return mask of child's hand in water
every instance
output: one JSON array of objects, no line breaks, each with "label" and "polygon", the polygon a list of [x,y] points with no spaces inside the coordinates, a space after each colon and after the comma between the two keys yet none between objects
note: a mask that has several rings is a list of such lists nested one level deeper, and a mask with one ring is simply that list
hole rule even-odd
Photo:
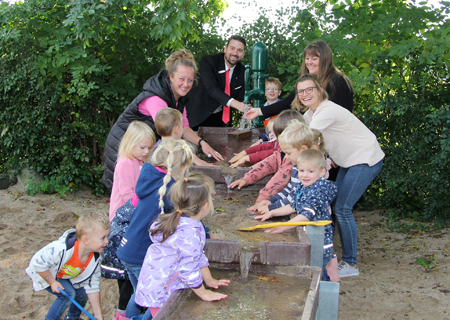
[{"label": "child's hand in water", "polygon": [[259,208],[258,206],[258,213],[261,215],[267,214],[270,211],[268,205],[263,205],[260,204]]},{"label": "child's hand in water", "polygon": [[214,292],[210,290],[205,290],[205,291],[201,296],[199,295],[200,298],[204,301],[217,301],[222,299],[227,298],[227,295],[216,292]]},{"label": "child's hand in water", "polygon": [[[201,287],[200,287],[196,289],[192,288],[195,294],[205,301],[213,301],[220,300],[227,297],[228,296],[220,293],[205,289],[204,285],[202,283]],[[223,285],[227,286],[228,285],[230,281],[228,280],[216,280],[212,278],[211,278],[204,282],[209,286],[208,283],[209,283],[217,289],[219,285]]]},{"label": "child's hand in water", "polygon": [[260,202],[254,202],[256,203],[252,206],[248,208],[247,207],[247,211],[257,211],[260,204]]},{"label": "child's hand in water", "polygon": [[226,279],[217,280],[212,278],[206,281],[205,282],[206,285],[211,288],[218,289],[219,286],[228,286],[230,282],[230,280],[224,280]]},{"label": "child's hand in water", "polygon": [[234,157],[233,157],[227,162],[232,163],[233,163],[237,161],[241,158],[242,158],[242,156],[239,152],[239,154],[235,154]]},{"label": "child's hand in water", "polygon": [[257,216],[253,218],[256,220],[264,221],[271,218],[272,216],[272,214],[269,210],[268,212],[260,216]]},{"label": "child's hand in water", "polygon": [[245,164],[248,160],[249,162],[249,156],[244,156],[234,163],[229,166],[232,168],[237,168],[239,166]]},{"label": "child's hand in water", "polygon": [[255,211],[257,212],[260,207],[266,205],[267,205],[267,206],[271,204],[272,203],[268,200],[263,200],[260,202],[255,202],[255,204],[247,209],[247,211]]},{"label": "child's hand in water", "polygon": [[273,234],[278,234],[290,229],[291,229],[291,228],[287,226],[282,226],[284,227],[279,227],[269,228],[263,232]]},{"label": "child's hand in water", "polygon": [[243,187],[247,185],[247,183],[244,179],[241,179],[237,180],[233,182],[229,185],[228,184],[228,188],[232,189],[237,186],[239,191],[242,187]]}]

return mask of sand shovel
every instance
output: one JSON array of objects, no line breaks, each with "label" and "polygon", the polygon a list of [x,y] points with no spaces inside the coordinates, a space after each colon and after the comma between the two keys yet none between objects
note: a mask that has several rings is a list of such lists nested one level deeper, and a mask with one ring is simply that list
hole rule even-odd
[{"label": "sand shovel", "polygon": [[96,320],[96,318],[86,310],[78,303],[63,290],[61,289],[58,290],[65,296],[77,307],[84,313],[92,320]]},{"label": "sand shovel", "polygon": [[265,228],[269,228],[283,226],[296,226],[309,225],[320,226],[324,226],[328,225],[332,223],[332,221],[328,220],[324,220],[320,221],[312,221],[292,222],[282,222],[263,224],[257,225],[250,227],[239,228],[235,230],[242,231],[251,231],[256,229]]}]

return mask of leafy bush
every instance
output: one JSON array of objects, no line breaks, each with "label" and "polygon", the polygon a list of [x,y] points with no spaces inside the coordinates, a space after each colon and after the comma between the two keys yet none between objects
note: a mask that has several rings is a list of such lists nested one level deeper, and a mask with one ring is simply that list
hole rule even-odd
[{"label": "leafy bush", "polygon": [[0,84],[1,92],[0,133],[1,169],[18,172],[25,167],[35,170],[45,178],[44,182],[30,185],[29,192],[66,192],[69,188],[75,191],[82,182],[92,187],[95,193],[105,192],[105,188],[101,185],[103,146],[110,128],[129,103],[141,90],[143,83],[162,68],[164,60],[173,49],[182,46],[188,38],[199,39],[199,31],[196,27],[212,20],[210,12],[214,18],[224,7],[222,0],[211,0],[201,3],[184,0],[177,2],[183,10],[179,10],[170,2],[151,1],[137,2],[133,1],[51,0],[30,0],[23,3],[18,2],[11,6],[4,2],[0,2]]},{"label": "leafy bush", "polygon": [[[19,170],[24,167],[34,168],[46,178],[45,182],[31,186],[32,192],[66,192],[69,185],[74,189],[81,183],[88,183],[97,194],[105,191],[101,184],[103,145],[110,128],[127,105],[139,92],[146,79],[163,67],[163,62],[169,53],[178,47],[188,47],[199,61],[204,55],[222,51],[225,39],[217,33],[218,25],[211,24],[225,6],[222,0],[195,1],[179,0],[176,7],[169,1],[154,1],[30,0],[10,6],[5,2],[0,2],[0,133],[0,170]],[[269,48],[269,75],[281,78],[285,96],[291,91],[298,76],[303,50],[308,43],[320,39],[326,40],[334,52],[334,63],[351,78],[356,93],[354,113],[376,134],[386,155],[383,170],[360,201],[360,205],[389,209],[392,217],[411,217],[418,220],[450,219],[450,200],[448,196],[450,173],[448,161],[450,116],[449,103],[450,27],[448,18],[450,11],[449,2],[444,2],[440,10],[413,1],[391,0],[305,1],[300,4],[280,9],[276,13],[260,9],[260,16],[255,23],[245,24],[227,31],[227,35],[240,34],[248,39],[248,53],[243,63],[248,62],[251,45],[262,40]]]}]

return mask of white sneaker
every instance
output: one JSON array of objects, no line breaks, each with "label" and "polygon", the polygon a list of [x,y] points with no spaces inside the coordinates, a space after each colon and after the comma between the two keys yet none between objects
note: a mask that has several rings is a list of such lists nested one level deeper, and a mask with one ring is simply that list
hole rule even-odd
[{"label": "white sneaker", "polygon": [[356,276],[359,276],[359,270],[357,267],[353,268],[350,267],[350,265],[343,261],[341,261],[338,266],[338,274],[340,278]]}]

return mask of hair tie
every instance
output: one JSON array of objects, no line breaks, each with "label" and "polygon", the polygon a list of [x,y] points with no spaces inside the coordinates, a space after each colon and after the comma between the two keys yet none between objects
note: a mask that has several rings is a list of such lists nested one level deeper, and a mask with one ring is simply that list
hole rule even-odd
[{"label": "hair tie", "polygon": [[318,146],[320,146],[321,142],[320,136],[318,139]]},{"label": "hair tie", "polygon": [[169,151],[169,154],[173,154],[174,153],[171,149],[171,151]]},{"label": "hair tie", "polygon": [[176,212],[182,214],[182,211],[180,210],[176,210]]},{"label": "hair tie", "polygon": [[184,181],[187,182],[188,182],[188,178],[184,178]]}]

